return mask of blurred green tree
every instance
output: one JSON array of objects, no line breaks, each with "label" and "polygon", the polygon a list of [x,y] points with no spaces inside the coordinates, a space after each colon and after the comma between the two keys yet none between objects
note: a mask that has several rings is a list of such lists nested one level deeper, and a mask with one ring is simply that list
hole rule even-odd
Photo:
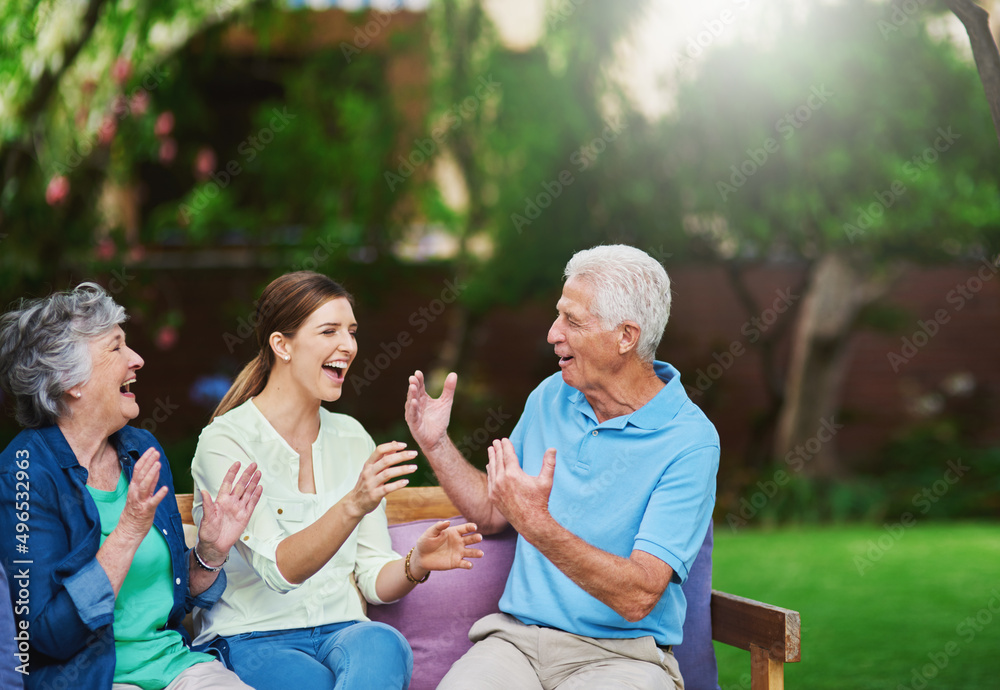
[{"label": "blurred green tree", "polygon": [[[667,126],[675,146],[672,158],[684,186],[685,231],[700,237],[714,256],[737,268],[766,258],[787,257],[807,262],[808,268],[786,378],[771,382],[772,422],[777,423],[772,455],[781,458],[814,435],[820,421],[836,414],[850,338],[866,308],[882,296],[904,262],[950,262],[972,256],[985,257],[1000,237],[997,150],[975,69],[946,40],[932,39],[921,16],[908,17],[889,38],[879,28],[892,9],[857,0],[813,8],[801,19],[788,18],[769,40],[754,45],[742,43],[713,50],[699,68],[696,79],[682,88],[676,113]],[[808,465],[816,476],[832,476],[841,469],[830,443]]]}]

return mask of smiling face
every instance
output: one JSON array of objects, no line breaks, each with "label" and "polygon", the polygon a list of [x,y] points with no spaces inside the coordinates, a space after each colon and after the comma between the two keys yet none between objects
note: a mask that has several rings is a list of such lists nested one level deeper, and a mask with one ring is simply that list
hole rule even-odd
[{"label": "smiling face", "polygon": [[136,373],[144,364],[143,359],[125,344],[125,335],[121,327],[116,325],[109,332],[90,341],[89,348],[92,360],[92,374],[87,382],[70,390],[70,396],[80,393],[78,412],[107,425],[109,434],[120,429],[139,414],[139,408],[134,394],[130,390],[131,384],[136,382]]},{"label": "smiling face", "polygon": [[289,367],[292,378],[304,392],[312,398],[329,402],[338,400],[341,395],[346,373],[357,353],[356,333],[357,325],[350,302],[345,298],[336,298],[325,303],[314,311],[303,323],[292,338],[283,337],[281,344],[290,358],[288,363],[279,360],[275,365]]},{"label": "smiling face", "polygon": [[590,312],[594,289],[585,281],[573,276],[565,283],[561,297],[557,304],[558,315],[549,330],[547,340],[554,348],[565,383],[585,393],[604,388],[623,362],[618,349],[618,329],[605,330],[599,319]]}]

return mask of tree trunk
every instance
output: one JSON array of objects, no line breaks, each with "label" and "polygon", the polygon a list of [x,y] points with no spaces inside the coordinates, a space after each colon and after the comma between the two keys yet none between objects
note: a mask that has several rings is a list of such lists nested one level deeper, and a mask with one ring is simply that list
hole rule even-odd
[{"label": "tree trunk", "polygon": [[848,344],[857,316],[862,308],[884,294],[888,281],[867,276],[843,254],[832,253],[822,257],[816,265],[804,297],[793,337],[791,360],[786,381],[785,399],[778,421],[774,450],[777,461],[787,460],[791,467],[801,467],[807,475],[825,478],[835,477],[841,472],[835,449],[836,415],[840,401],[840,390],[849,357]]},{"label": "tree trunk", "polygon": [[980,79],[987,99],[998,140],[1000,140],[1000,52],[990,30],[988,12],[970,0],[944,0],[944,2],[962,23],[967,32]]}]

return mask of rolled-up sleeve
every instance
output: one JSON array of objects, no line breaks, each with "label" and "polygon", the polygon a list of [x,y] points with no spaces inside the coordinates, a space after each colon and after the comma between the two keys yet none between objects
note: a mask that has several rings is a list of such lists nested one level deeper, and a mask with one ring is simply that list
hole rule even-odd
[{"label": "rolled-up sleeve", "polygon": [[378,575],[385,565],[402,557],[392,550],[385,509],[386,501],[383,499],[377,508],[362,519],[357,529],[357,546],[355,568],[355,577],[360,591],[369,603],[377,604],[392,603],[380,600],[375,589]]},{"label": "rolled-up sleeve", "polygon": [[[195,489],[192,513],[196,525],[200,525],[204,513],[200,490],[206,490],[214,498],[218,494],[226,474],[234,461],[239,461],[244,468],[250,463],[258,461],[250,444],[245,444],[224,428],[213,425],[203,430],[192,464],[192,471]],[[234,547],[243,559],[270,589],[280,593],[288,592],[300,586],[287,581],[278,568],[276,561],[276,550],[281,541],[287,536],[274,517],[262,505],[258,505]],[[266,476],[261,483],[266,484]]]},{"label": "rolled-up sleeve", "polygon": [[[58,500],[44,488],[44,481],[35,476],[31,484],[32,497],[30,507],[30,564],[17,563],[5,553],[6,566],[15,605],[23,588],[29,595],[18,614],[30,625],[32,647],[45,655],[62,660],[71,658],[87,645],[94,631],[113,623],[115,596],[110,581],[96,557],[82,559],[77,555],[67,558],[66,547],[83,546],[65,544],[67,528],[60,518]],[[6,539],[15,534],[13,497],[17,494],[10,473],[0,475],[0,531]]]}]

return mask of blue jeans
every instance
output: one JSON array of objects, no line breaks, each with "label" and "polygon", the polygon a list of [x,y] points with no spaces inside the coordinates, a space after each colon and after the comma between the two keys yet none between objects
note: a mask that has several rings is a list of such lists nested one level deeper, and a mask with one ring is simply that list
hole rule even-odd
[{"label": "blue jeans", "polygon": [[253,632],[223,638],[228,647],[228,660],[240,679],[257,690],[326,690],[404,690],[409,686],[413,665],[413,656],[408,641],[395,629],[382,623],[350,621],[311,628]]}]

